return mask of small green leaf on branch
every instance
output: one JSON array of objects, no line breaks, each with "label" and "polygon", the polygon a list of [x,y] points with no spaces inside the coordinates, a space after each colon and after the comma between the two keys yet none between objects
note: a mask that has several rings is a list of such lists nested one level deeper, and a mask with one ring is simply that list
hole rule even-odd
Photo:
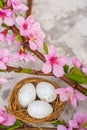
[{"label": "small green leaf on branch", "polygon": [[66,75],[67,77],[68,78],[72,81],[76,83],[87,84],[87,77],[82,71],[75,67],[74,66],[72,73],[71,72]]},{"label": "small green leaf on branch", "polygon": [[15,38],[16,41],[21,42],[22,41],[22,37],[20,35],[16,35]]},{"label": "small green leaf on branch", "polygon": [[0,0],[0,8],[3,8],[3,0]]},{"label": "small green leaf on branch", "polygon": [[43,51],[44,49],[45,54],[48,54],[48,48],[46,43],[44,41],[43,47]]},{"label": "small green leaf on branch", "polygon": [[65,74],[66,73],[67,74],[69,70],[69,66],[67,64],[63,66]]},{"label": "small green leaf on branch", "polygon": [[26,73],[29,74],[30,73],[31,74],[32,73],[32,69],[24,69],[20,72],[22,73]]}]

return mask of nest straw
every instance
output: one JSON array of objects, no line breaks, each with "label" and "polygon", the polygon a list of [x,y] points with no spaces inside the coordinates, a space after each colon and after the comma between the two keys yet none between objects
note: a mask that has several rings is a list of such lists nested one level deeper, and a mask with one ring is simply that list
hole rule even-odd
[{"label": "nest straw", "polygon": [[42,78],[39,78],[34,77],[30,78],[27,78],[22,80],[15,85],[10,95],[9,100],[8,107],[9,113],[13,115],[18,119],[26,123],[28,123],[32,125],[32,124],[39,123],[48,123],[52,121],[53,120],[57,119],[62,109],[63,104],[64,103],[59,100],[59,96],[57,96],[56,100],[53,102],[49,104],[51,104],[53,108],[53,112],[48,116],[46,118],[38,119],[34,118],[30,116],[29,115],[27,112],[27,108],[24,108],[19,104],[18,99],[18,93],[21,87],[26,84],[29,83],[31,83],[35,85],[40,82],[47,82],[51,84],[56,88],[59,88],[59,85],[56,83],[52,81]]}]

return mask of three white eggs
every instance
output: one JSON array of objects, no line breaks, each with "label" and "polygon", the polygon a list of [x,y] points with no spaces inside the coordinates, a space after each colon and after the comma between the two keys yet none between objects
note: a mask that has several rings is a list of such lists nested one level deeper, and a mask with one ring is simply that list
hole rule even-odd
[{"label": "three white eggs", "polygon": [[[28,83],[22,86],[19,91],[18,94],[18,98],[19,104],[23,107],[27,107],[27,111],[30,116],[38,119],[44,118],[46,117],[53,112],[53,108],[52,107],[49,103],[53,102],[53,100],[54,102],[57,96],[55,92],[55,87],[51,84],[47,82],[39,82],[36,86],[36,88],[32,83]],[[38,96],[39,100],[36,100],[36,95]]]}]

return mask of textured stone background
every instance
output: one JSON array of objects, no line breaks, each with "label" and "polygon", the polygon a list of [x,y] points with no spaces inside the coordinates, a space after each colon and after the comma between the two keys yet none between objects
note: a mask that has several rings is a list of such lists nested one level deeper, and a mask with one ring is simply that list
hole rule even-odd
[{"label": "textured stone background", "polygon": [[[43,29],[46,34],[46,41],[50,44],[55,44],[57,48],[58,54],[59,55],[63,54],[71,57],[75,55],[79,58],[86,64],[87,62],[87,0],[45,0],[33,0],[33,8],[32,13],[34,16],[36,20],[40,22]],[[9,93],[14,85],[21,79],[25,78],[30,76],[26,74],[16,74],[12,72],[13,73],[8,74],[0,73],[1,76],[2,74],[4,78],[5,77],[9,80],[7,84],[5,84],[2,86],[0,86],[0,104],[2,105],[6,105],[8,100],[8,97]],[[39,61],[35,64],[32,63],[25,65],[23,62],[21,66],[28,67],[29,65],[33,67],[34,68],[41,68],[42,64],[42,62],[38,60]],[[85,102],[79,102],[78,104],[78,108],[76,109],[82,109],[82,110],[87,112],[87,101],[83,101]],[[63,83],[63,82],[52,77],[49,77],[49,79],[54,80],[60,84],[62,86],[67,86],[67,85]],[[12,53],[14,52],[16,48],[15,49],[13,45],[12,47],[9,47]],[[6,46],[7,45],[2,45],[1,48],[5,48]],[[18,66],[20,65],[20,62],[14,65]],[[67,120],[69,116],[66,116]],[[24,0],[25,4],[27,2]],[[12,65],[14,64],[12,63],[11,63]]]}]

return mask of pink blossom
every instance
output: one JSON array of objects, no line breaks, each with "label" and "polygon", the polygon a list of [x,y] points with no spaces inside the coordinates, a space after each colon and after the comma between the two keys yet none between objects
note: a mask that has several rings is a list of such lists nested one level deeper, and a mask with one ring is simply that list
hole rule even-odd
[{"label": "pink blossom", "polygon": [[3,22],[4,23],[9,26],[13,26],[14,25],[14,21],[12,15],[12,13],[10,9],[0,9],[0,26]]},{"label": "pink blossom", "polygon": [[31,26],[32,23],[33,25],[34,19],[32,16],[30,16],[25,20],[22,16],[18,16],[16,19],[16,21],[20,28],[19,27],[20,33],[22,36],[27,36],[28,30],[28,26]]},{"label": "pink blossom", "polygon": [[0,76],[0,85],[2,85],[2,84],[7,82],[8,81],[4,78],[1,78]]},{"label": "pink blossom", "polygon": [[73,57],[72,60],[73,65],[80,69],[86,76],[87,74],[87,68],[84,64],[83,66],[83,63],[79,62],[81,61],[75,57]]},{"label": "pink blossom", "polygon": [[65,126],[61,125],[58,125],[57,128],[57,130],[68,130]]},{"label": "pink blossom", "polygon": [[8,68],[6,66],[8,63],[10,59],[10,52],[6,49],[2,49],[4,50],[0,50],[0,69],[4,70],[4,69]]},{"label": "pink blossom", "polygon": [[81,101],[85,100],[86,97],[84,95],[70,87],[66,87],[68,88],[60,88],[56,89],[56,93],[59,94],[61,102],[62,101],[66,101],[70,100],[72,105],[75,107],[77,106],[77,99],[81,100]]},{"label": "pink blossom", "polygon": [[67,128],[63,125],[58,125],[57,128],[57,130],[72,130],[72,128]]},{"label": "pink blossom", "polygon": [[86,122],[87,124],[87,114],[85,114],[80,111],[79,111],[74,114],[74,118],[73,119],[69,121],[69,128],[70,126],[73,130],[73,128],[77,128],[79,130],[87,130],[87,128],[83,128],[83,126]]},{"label": "pink blossom", "polygon": [[33,25],[28,27],[28,35],[29,41],[29,45],[32,50],[36,50],[37,48],[41,48],[42,50],[43,46],[43,43],[45,36],[44,32],[41,30],[40,25],[39,23],[34,23]]},{"label": "pink blossom", "polygon": [[8,45],[11,45],[14,40],[14,38],[15,38],[13,33],[11,32],[10,34],[8,33],[5,34],[4,32],[0,32],[0,41],[3,43],[8,43]]},{"label": "pink blossom", "polygon": [[27,53],[21,53],[20,52],[16,53],[13,57],[13,61],[18,61],[18,60],[27,62],[30,61],[35,61],[34,57],[31,55]]},{"label": "pink blossom", "polygon": [[64,73],[63,67],[66,63],[67,65],[68,60],[67,57],[63,56],[61,56],[57,57],[56,54],[56,48],[52,45],[50,46],[49,46],[48,50],[48,54],[46,55],[45,56],[46,61],[44,65],[43,66],[42,71],[46,74],[52,71],[53,71],[53,74],[57,77],[62,77]]},{"label": "pink blossom", "polygon": [[7,113],[5,108],[1,106],[0,107],[0,123],[1,125],[10,126],[14,124],[16,120],[13,116]]},{"label": "pink blossom", "polygon": [[29,8],[20,1],[22,0],[8,0],[7,3],[8,6],[12,6],[13,8],[13,9],[21,11],[19,10],[21,10],[25,11]]}]

